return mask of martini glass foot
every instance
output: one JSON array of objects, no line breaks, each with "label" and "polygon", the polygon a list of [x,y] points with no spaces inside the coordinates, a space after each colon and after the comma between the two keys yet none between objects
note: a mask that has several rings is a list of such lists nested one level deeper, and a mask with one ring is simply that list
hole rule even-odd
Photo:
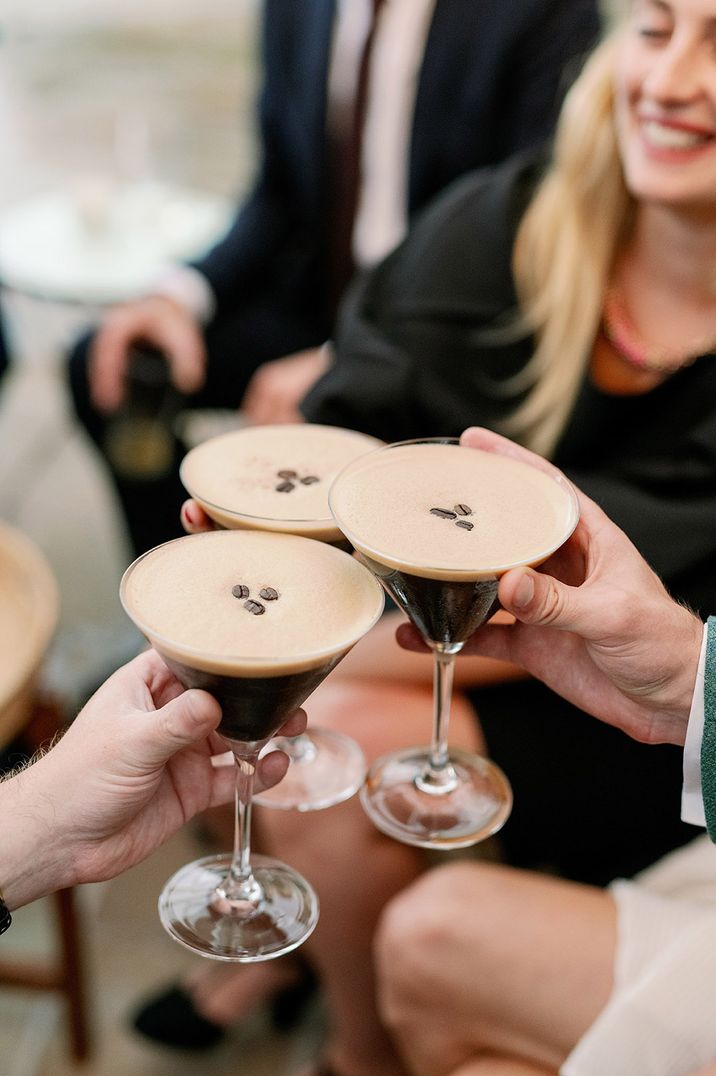
[{"label": "martini glass foot", "polygon": [[287,752],[291,760],[286,776],[275,787],[254,796],[254,802],[263,806],[287,810],[291,809],[305,812],[324,809],[340,803],[352,797],[362,786],[366,771],[366,759],[360,747],[352,738],[329,729],[316,727],[295,738],[274,738],[269,744],[270,749],[279,748]]},{"label": "martini glass foot", "polygon": [[185,866],[175,873],[166,885],[159,899],[159,914],[163,925],[171,936],[187,948],[203,956],[227,962],[245,963],[273,959],[298,947],[310,936],[318,921],[318,899],[311,886],[298,873],[279,861],[259,855],[251,857],[252,874],[256,887],[251,900],[229,901],[222,893],[222,885],[232,865],[232,855],[222,854],[203,858]]},{"label": "martini glass foot", "polygon": [[364,809],[378,829],[401,842],[421,847],[443,850],[468,847],[481,841],[498,831],[509,816],[512,805],[512,793],[508,780],[498,766],[486,759],[456,748],[450,750],[448,764],[438,784],[430,780],[430,748],[415,747],[381,757],[370,767],[360,797]]}]

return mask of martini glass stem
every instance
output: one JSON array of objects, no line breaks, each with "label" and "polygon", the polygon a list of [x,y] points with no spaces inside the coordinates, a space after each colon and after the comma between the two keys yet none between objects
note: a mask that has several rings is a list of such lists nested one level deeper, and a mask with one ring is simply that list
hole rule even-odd
[{"label": "martini glass stem", "polygon": [[463,644],[433,644],[434,660],[433,684],[434,688],[434,708],[433,735],[428,761],[423,771],[415,780],[421,791],[437,795],[449,793],[459,786],[457,776],[449,759],[448,740],[449,721],[453,682],[455,658]]},{"label": "martini glass stem", "polygon": [[236,765],[234,846],[232,861],[228,874],[221,886],[220,894],[233,904],[257,907],[263,896],[263,890],[253,873],[250,860],[250,844],[253,786],[259,754],[259,749],[243,752],[233,749]]}]

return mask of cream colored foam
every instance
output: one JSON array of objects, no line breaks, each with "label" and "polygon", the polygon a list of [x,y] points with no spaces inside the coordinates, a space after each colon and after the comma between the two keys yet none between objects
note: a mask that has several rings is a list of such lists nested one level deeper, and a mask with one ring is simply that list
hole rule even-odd
[{"label": "cream colored foam", "polygon": [[[306,534],[326,540],[338,540],[340,535],[332,519],[327,500],[327,492],[336,474],[354,458],[379,446],[380,442],[357,432],[326,426],[297,424],[245,428],[215,437],[199,445],[188,453],[181,466],[182,481],[189,492],[217,522],[229,527],[247,527]],[[282,481],[277,472],[285,469],[295,470],[298,477],[291,492],[279,492],[276,488]],[[309,485],[302,484],[298,479],[312,475],[320,480]]]},{"label": "cream colored foam", "polygon": [[[317,666],[333,654],[346,650],[375,622],[383,607],[381,588],[367,570],[352,557],[328,545],[303,538],[256,531],[220,531],[178,539],[150,551],[126,570],[120,594],[127,613],[161,652],[204,670],[242,675],[277,675]],[[249,586],[250,595],[263,603],[267,612],[256,617],[244,608],[244,600],[233,596],[232,587],[238,583]],[[271,586],[280,593],[276,601],[260,599],[259,590]]]},{"label": "cream colored foam", "polygon": [[[428,578],[469,579],[494,574],[512,565],[538,563],[561,544],[575,526],[577,517],[576,499],[571,488],[535,468],[495,454],[448,445],[413,445],[383,450],[356,462],[336,483],[331,493],[331,504],[339,524],[354,546],[381,562]],[[475,525],[470,532],[459,527],[453,521],[430,514],[431,507],[453,510],[457,503],[467,504],[474,513],[463,518]]]}]

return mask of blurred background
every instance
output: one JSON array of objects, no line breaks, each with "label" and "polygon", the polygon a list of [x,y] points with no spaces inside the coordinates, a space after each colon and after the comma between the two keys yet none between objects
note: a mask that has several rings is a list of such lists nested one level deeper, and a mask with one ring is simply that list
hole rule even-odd
[{"label": "blurred background", "polygon": [[[64,348],[104,302],[130,297],[165,258],[199,253],[221,232],[231,207],[250,181],[255,161],[252,108],[256,87],[256,1],[247,0],[2,0],[0,7],[0,128],[3,150],[0,172],[0,303],[14,365],[0,384],[0,520],[27,534],[45,554],[60,586],[58,629],[41,673],[41,689],[70,714],[107,673],[137,650],[140,642],[121,611],[116,590],[129,550],[110,489],[70,418],[63,376]],[[156,915],[156,898],[166,877],[199,852],[200,843],[189,828],[147,863],[112,883],[87,887],[79,894],[79,916],[87,961],[91,1039],[90,1060],[78,1068],[71,1060],[63,999],[47,993],[23,991],[0,983],[0,1071],[3,1076],[61,1076],[78,1070],[93,1076],[186,1073],[247,1073],[276,1076],[293,1071],[312,1051],[312,1037],[320,1033],[320,1014],[310,1016],[301,1034],[268,1041],[261,1016],[207,1057],[165,1052],[142,1042],[129,1029],[128,1016],[140,1000],[197,960],[167,939]],[[54,955],[59,940],[51,900],[20,910],[1,954],[29,961]]]},{"label": "blurred background", "polygon": [[[0,0],[0,127],[3,151],[0,172],[0,304],[15,364],[0,386],[0,518],[35,537],[58,575],[61,591],[61,623],[45,674],[70,702],[126,655],[129,630],[116,600],[119,567],[128,561],[126,537],[114,513],[111,497],[96,462],[68,418],[62,374],[65,347],[94,316],[99,305],[138,294],[163,260],[201,252],[222,230],[226,219],[251,180],[255,163],[253,107],[257,85],[256,38],[259,0]],[[623,0],[605,0],[604,10],[618,7]]]},{"label": "blurred background", "polygon": [[[92,317],[94,303],[119,299],[140,291],[144,274],[153,274],[162,255],[199,251],[220,233],[230,205],[250,180],[255,156],[250,113],[255,91],[255,4],[249,0],[149,0],[60,0],[56,2],[4,0],[0,15],[0,124],[4,151],[0,179],[0,274],[4,321],[15,363],[0,396],[0,444],[11,451],[0,452],[0,517],[35,536],[60,574],[62,617],[56,647],[65,649],[85,632],[100,658],[116,604],[116,574],[111,568],[124,534],[111,526],[105,489],[81,440],[67,428],[61,369],[64,347]],[[90,588],[85,572],[97,566],[97,579]],[[110,598],[107,608],[98,604],[102,592]]]}]

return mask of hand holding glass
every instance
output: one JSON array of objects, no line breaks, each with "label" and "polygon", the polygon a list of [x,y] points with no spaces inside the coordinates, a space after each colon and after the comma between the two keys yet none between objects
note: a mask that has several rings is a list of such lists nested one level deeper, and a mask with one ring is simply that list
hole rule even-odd
[{"label": "hand holding glass", "polygon": [[437,849],[468,847],[497,831],[509,816],[512,800],[510,785],[501,770],[491,761],[458,749],[448,750],[448,729],[454,662],[468,637],[496,610],[498,577],[513,566],[540,563],[559,547],[577,525],[577,499],[566,480],[509,458],[462,447],[454,439],[431,439],[392,444],[354,460],[337,476],[328,497],[337,524],[388,593],[418,629],[434,654],[434,724],[432,745],[384,755],[372,765],[360,794],[364,808],[380,830],[408,844]]},{"label": "hand holding glass", "polygon": [[249,854],[253,779],[259,754],[289,714],[301,704],[361,636],[374,625],[383,610],[383,595],[374,579],[354,558],[328,545],[292,536],[259,532],[218,531],[177,539],[147,552],[128,568],[120,585],[123,607],[184,685],[209,690],[223,707],[219,732],[234,755],[237,768],[235,841],[233,855],[208,856],[180,869],[167,884],[159,900],[160,919],[171,936],[191,950],[220,960],[246,962],[273,958],[295,949],[310,935],[318,919],[318,902],[310,885],[291,868],[275,860]]}]

